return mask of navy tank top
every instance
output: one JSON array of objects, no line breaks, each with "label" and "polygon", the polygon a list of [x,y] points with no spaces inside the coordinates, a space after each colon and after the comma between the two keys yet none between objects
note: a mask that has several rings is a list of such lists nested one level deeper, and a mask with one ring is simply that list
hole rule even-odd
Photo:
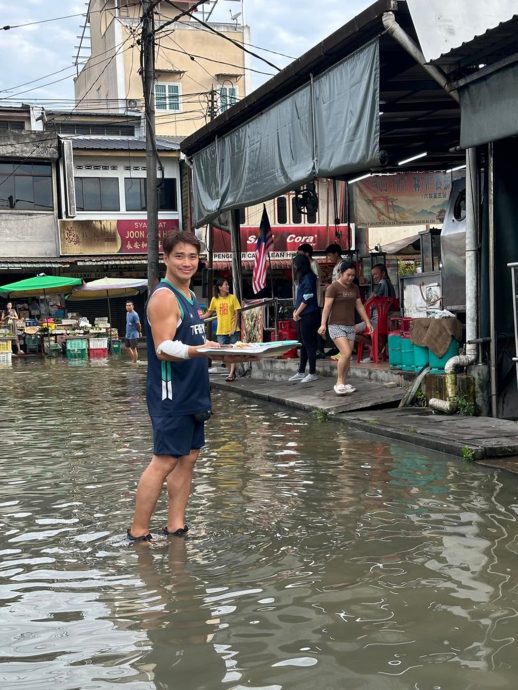
[{"label": "navy tank top", "polygon": [[[157,417],[175,415],[188,415],[210,410],[211,406],[207,358],[202,357],[175,362],[159,360],[156,353],[150,324],[146,317],[146,328],[148,360],[147,387],[147,403],[150,416]],[[198,306],[195,295],[191,291],[191,300],[166,280],[162,280],[156,290],[171,289],[177,300],[180,313],[180,318],[174,339],[192,346],[203,345],[205,341],[205,325],[198,312]]]}]

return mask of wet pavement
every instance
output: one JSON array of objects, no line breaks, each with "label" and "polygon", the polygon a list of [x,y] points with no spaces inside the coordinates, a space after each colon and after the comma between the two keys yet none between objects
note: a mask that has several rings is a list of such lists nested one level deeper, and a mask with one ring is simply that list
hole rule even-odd
[{"label": "wet pavement", "polygon": [[[145,365],[131,366],[120,359],[109,363],[30,360],[0,371],[2,409],[0,521],[1,630],[0,687],[4,690],[94,690],[121,686],[133,690],[177,689],[184,690],[295,690],[357,688],[361,690],[510,690],[516,687],[517,600],[513,575],[518,553],[518,484],[515,476],[345,427],[335,421],[243,397],[229,389],[214,393],[215,415],[207,427],[207,446],[198,464],[188,519],[191,529],[187,540],[158,538],[151,545],[127,546],[123,534],[131,517],[136,481],[150,454],[150,436],[144,399]],[[152,523],[155,532],[165,520],[163,499]]]}]

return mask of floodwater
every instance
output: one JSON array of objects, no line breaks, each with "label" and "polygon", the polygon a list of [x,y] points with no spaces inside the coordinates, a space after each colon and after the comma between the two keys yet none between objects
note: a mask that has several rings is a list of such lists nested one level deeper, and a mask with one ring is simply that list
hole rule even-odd
[{"label": "floodwater", "polygon": [[[143,394],[146,365],[131,366],[122,359],[111,362],[21,361],[0,370],[1,429],[0,562],[0,689],[5,690],[90,690],[122,687],[126,690],[314,690],[513,690],[518,684],[517,619],[518,489],[516,476],[481,468],[406,445],[350,432],[339,425],[235,396],[214,395],[215,416],[208,426],[208,444],[198,465],[188,519],[191,529],[188,540],[158,538],[151,545],[128,546],[123,538],[131,517],[136,481],[150,454],[150,436]],[[152,520],[155,531],[165,522],[165,502]]]}]

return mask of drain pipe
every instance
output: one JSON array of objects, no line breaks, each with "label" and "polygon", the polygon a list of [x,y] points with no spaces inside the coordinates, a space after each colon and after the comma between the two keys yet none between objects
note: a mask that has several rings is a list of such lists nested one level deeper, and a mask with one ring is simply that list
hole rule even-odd
[{"label": "drain pipe", "polygon": [[451,88],[447,78],[441,70],[432,65],[428,64],[420,48],[415,42],[396,21],[395,16],[393,12],[384,12],[382,19],[384,28],[422,67],[458,104],[459,98],[458,91]]},{"label": "drain pipe", "polygon": [[478,348],[477,344],[478,320],[477,302],[478,292],[478,241],[477,237],[478,219],[478,174],[476,154],[476,148],[468,148],[466,152],[466,291],[466,340],[465,355],[456,356],[448,360],[445,366],[447,400],[433,398],[429,400],[429,407],[444,413],[450,414],[455,412],[458,404],[457,393],[457,377],[455,372],[458,368],[470,366],[476,364],[478,360]]}]

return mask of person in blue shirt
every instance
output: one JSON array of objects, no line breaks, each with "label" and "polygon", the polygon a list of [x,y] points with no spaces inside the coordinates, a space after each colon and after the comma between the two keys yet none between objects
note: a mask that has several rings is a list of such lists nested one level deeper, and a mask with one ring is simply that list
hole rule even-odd
[{"label": "person in blue shirt", "polygon": [[[295,299],[293,318],[296,323],[298,340],[301,342],[299,366],[298,372],[288,380],[293,381],[299,381],[303,383],[309,383],[318,379],[316,372],[317,334],[320,319],[318,306],[317,289],[317,278],[312,269],[309,258],[304,254],[297,254],[293,259],[296,278],[298,284]],[[309,362],[309,374],[305,373],[306,366]]]},{"label": "person in blue shirt", "polygon": [[138,361],[138,350],[137,348],[139,335],[141,334],[141,323],[138,315],[134,308],[133,302],[127,300],[126,305],[126,324],[125,343],[129,353],[132,362],[135,363]]}]

